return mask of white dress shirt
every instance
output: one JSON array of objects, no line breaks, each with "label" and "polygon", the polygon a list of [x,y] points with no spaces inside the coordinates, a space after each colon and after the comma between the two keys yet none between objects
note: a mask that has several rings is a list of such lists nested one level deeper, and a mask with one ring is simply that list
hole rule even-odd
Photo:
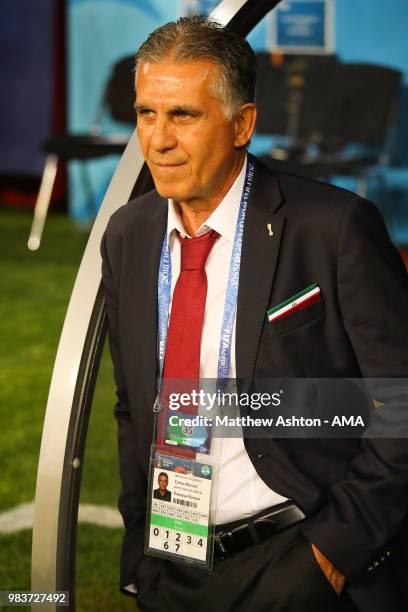
[{"label": "white dress shirt", "polygon": [[[219,346],[230,263],[241,196],[245,180],[246,159],[243,168],[223,200],[198,230],[197,235],[201,235],[212,229],[220,235],[207,258],[206,269],[208,286],[200,349],[200,379],[217,379]],[[216,523],[221,524],[250,516],[264,509],[287,500],[269,488],[257,474],[248,456],[241,438],[225,438],[220,442],[214,439],[213,444],[221,443],[219,481],[216,505]],[[180,271],[180,244],[177,238],[177,231],[184,237],[189,237],[183,225],[178,205],[169,199],[167,229],[168,243],[172,264],[172,276],[171,297]],[[231,350],[230,378],[236,378],[235,347],[235,324],[234,326]]]}]

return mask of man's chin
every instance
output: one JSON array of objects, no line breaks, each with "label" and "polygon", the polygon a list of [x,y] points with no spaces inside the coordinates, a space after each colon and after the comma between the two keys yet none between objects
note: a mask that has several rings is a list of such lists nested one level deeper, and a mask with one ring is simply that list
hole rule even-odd
[{"label": "man's chin", "polygon": [[171,199],[177,201],[184,201],[183,195],[180,191],[175,188],[174,184],[167,184],[160,181],[154,181],[156,190],[162,198]]}]

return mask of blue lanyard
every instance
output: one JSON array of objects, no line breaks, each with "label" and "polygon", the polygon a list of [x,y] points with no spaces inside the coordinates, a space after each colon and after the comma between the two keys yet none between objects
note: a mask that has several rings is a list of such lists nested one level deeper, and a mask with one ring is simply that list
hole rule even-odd
[{"label": "blue lanyard", "polygon": [[[235,320],[238,291],[241,256],[245,217],[249,197],[254,175],[254,158],[248,154],[245,182],[241,198],[237,221],[231,258],[221,332],[218,361],[217,380],[229,378],[233,329]],[[158,390],[161,390],[168,327],[168,322],[171,298],[172,267],[166,232],[164,238],[161,253],[158,278],[158,345],[159,375]]]}]

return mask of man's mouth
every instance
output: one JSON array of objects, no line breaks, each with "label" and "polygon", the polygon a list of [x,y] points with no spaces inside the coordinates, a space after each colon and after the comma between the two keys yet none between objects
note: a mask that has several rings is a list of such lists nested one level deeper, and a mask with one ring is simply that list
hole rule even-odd
[{"label": "man's mouth", "polygon": [[184,165],[185,162],[153,162],[155,161],[151,162],[156,166],[160,168],[171,168],[178,167],[182,165]]}]

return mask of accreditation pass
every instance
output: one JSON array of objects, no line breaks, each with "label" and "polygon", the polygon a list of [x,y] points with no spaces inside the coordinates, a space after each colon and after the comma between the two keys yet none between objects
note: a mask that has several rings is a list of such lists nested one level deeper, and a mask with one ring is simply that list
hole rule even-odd
[{"label": "accreditation pass", "polygon": [[149,489],[150,501],[149,518],[146,535],[146,553],[205,566],[211,565],[210,537],[210,505],[213,470],[211,465],[195,460],[155,451],[152,457],[150,473],[150,485]]}]

